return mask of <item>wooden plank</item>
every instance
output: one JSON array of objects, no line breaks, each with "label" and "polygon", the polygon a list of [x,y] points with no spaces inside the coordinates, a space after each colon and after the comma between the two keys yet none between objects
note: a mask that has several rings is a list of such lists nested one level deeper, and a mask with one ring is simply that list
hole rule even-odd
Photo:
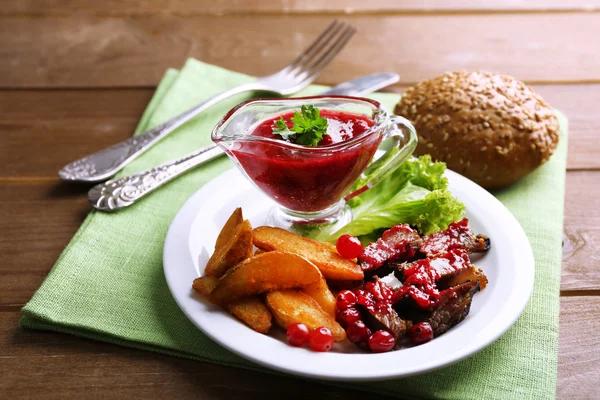
[{"label": "wooden plank", "polygon": [[580,0],[569,2],[561,0],[530,0],[526,2],[517,2],[513,0],[496,0],[492,1],[472,0],[457,0],[450,2],[443,0],[374,0],[366,2],[362,0],[309,0],[299,1],[277,0],[183,0],[166,2],[159,0],[144,1],[140,0],[111,0],[100,2],[89,0],[82,1],[74,0],[61,1],[53,0],[12,0],[5,3],[0,11],[0,15],[59,15],[81,13],[108,15],[143,15],[160,13],[167,14],[190,15],[206,14],[211,15],[281,13],[287,14],[326,13],[348,14],[367,13],[389,14],[394,13],[460,12],[555,11],[594,11],[600,7],[600,0]]},{"label": "wooden plank", "polygon": [[[57,333],[26,331],[16,327],[20,313],[0,313],[0,398],[35,398],[54,399],[77,398],[93,399],[114,398],[118,394],[119,398],[235,399],[244,398],[290,398],[290,392],[293,398],[364,399],[365,393],[355,390],[338,388],[313,382],[309,383],[297,378],[272,375],[188,360],[91,341]],[[377,396],[384,400],[390,397]]]},{"label": "wooden plank", "polygon": [[[271,394],[288,398],[290,393],[299,398],[364,399],[364,393],[301,381],[290,377],[278,377],[139,351],[54,333],[26,331],[17,327],[19,312],[0,313],[0,377],[0,398],[62,398],[71,397],[100,398],[113,397],[117,391],[122,397],[135,398],[143,397],[227,399],[264,396]],[[559,364],[558,398],[594,398],[596,393],[596,371],[600,370],[600,345],[597,339],[600,317],[600,303],[597,297],[561,297]]]},{"label": "wooden plank", "polygon": [[2,257],[0,264],[0,305],[24,304],[39,286],[64,248],[78,229],[89,209],[86,194],[91,185],[71,185],[60,183],[57,177],[55,182],[16,184],[0,184],[0,253]]},{"label": "wooden plank", "polygon": [[563,247],[563,267],[561,281],[561,290],[600,290],[600,171],[592,172],[577,171],[568,173],[566,185],[565,208],[565,219]]},{"label": "wooden plank", "polygon": [[[89,209],[85,194],[90,186],[75,186],[50,182],[0,184],[0,231],[4,233],[0,238],[0,252],[2,259],[0,266],[0,305],[25,304],[38,287],[78,228]],[[561,289],[566,290],[600,290],[600,185],[600,171],[572,171],[567,174],[567,188],[565,206],[565,228],[566,236]]]},{"label": "wooden plank", "polygon": [[113,89],[109,90],[81,91],[77,90],[63,91],[9,91],[0,93],[0,153],[2,157],[0,164],[0,180],[4,177],[19,177],[56,178],[58,170],[67,163],[83,156],[99,150],[126,139],[132,135],[144,109],[155,90],[125,90]]},{"label": "wooden plank", "polygon": [[[55,178],[58,170],[68,162],[128,138],[132,133],[142,113],[153,93],[153,89],[107,89],[90,91],[70,90],[18,90],[0,91],[0,152],[3,156],[0,166],[0,180],[8,178]],[[585,169],[600,168],[600,143],[597,139],[597,134],[600,130],[600,120],[596,117],[600,104],[600,85],[539,85],[533,87],[552,105],[562,110],[570,118],[569,154],[568,165],[570,169]],[[394,86],[392,90],[402,92],[406,86]]]},{"label": "wooden plank", "polygon": [[600,297],[561,297],[561,305],[559,342],[559,378],[557,390],[557,399],[592,399],[597,398],[598,370],[600,372],[600,343],[597,339],[600,326]]},{"label": "wooden plank", "polygon": [[[191,56],[207,62],[254,75],[265,74],[283,67],[308,45],[332,18],[326,15],[288,16],[272,15],[250,16],[200,16],[180,17],[169,15],[140,16],[136,18],[95,17],[85,16],[63,17],[0,17],[0,88],[17,87],[94,87],[155,86],[167,67],[180,67],[186,58]],[[451,70],[464,69],[468,70],[483,69],[510,74],[532,83],[565,82],[600,82],[600,55],[594,40],[600,20],[600,13],[522,14],[479,15],[417,16],[349,16],[347,20],[358,27],[359,32],[337,59],[320,77],[319,82],[334,84],[366,73],[389,70],[400,72],[404,83],[411,83]]]}]

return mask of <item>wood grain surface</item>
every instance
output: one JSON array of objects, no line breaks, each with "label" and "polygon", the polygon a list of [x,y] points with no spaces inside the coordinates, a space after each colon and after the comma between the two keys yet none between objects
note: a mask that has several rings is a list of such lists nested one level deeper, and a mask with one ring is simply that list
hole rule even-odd
[{"label": "wood grain surface", "polygon": [[526,1],[504,0],[456,0],[452,1],[442,0],[373,0],[369,1],[359,0],[204,0],[179,0],[166,2],[161,0],[106,0],[102,2],[90,0],[21,0],[11,1],[0,9],[0,15],[60,15],[76,13],[87,13],[97,15],[133,15],[162,14],[191,15],[200,14],[220,16],[226,14],[288,14],[331,13],[335,15],[344,14],[372,14],[383,15],[409,13],[417,13],[480,12],[484,13],[501,12],[586,11],[591,12],[600,9],[600,0],[577,0],[573,1],[555,0],[530,0]]},{"label": "wood grain surface", "polygon": [[202,398],[219,399],[280,397],[348,399],[364,399],[365,393],[283,377],[276,377],[135,350],[54,333],[25,331],[17,327],[20,309],[36,290],[89,211],[85,194],[91,185],[70,185],[58,182],[56,171],[69,161],[130,136],[166,67],[179,68],[188,56],[252,75],[266,74],[282,66],[307,45],[332,18],[342,18],[359,27],[359,33],[318,81],[331,84],[372,72],[388,70],[402,74],[402,84],[388,89],[400,93],[410,84],[445,71],[484,69],[513,75],[531,84],[546,100],[569,116],[569,156],[566,188],[561,303],[558,398],[594,399],[600,379],[600,347],[596,339],[600,326],[600,222],[600,52],[596,38],[600,37],[600,1],[515,0],[421,0],[327,0],[206,0],[121,0],[94,1],[56,0],[8,0],[0,9],[0,255],[0,398]]},{"label": "wood grain surface", "polygon": [[[0,65],[0,88],[29,87],[154,87],[168,67],[179,67],[189,56],[224,67],[254,75],[271,73],[283,67],[308,45],[331,20],[331,16],[241,15],[179,17],[170,15],[155,15],[129,18],[77,16],[59,17],[0,17],[0,45],[3,61]],[[346,48],[317,81],[324,83],[340,82],[366,73],[396,70],[401,76],[402,82],[408,84],[451,70],[471,70],[482,69],[516,76],[530,83],[600,82],[600,69],[596,67],[600,53],[590,42],[600,25],[600,13],[567,13],[563,14],[505,14],[432,16],[349,16],[345,19],[357,27],[358,32]]]}]

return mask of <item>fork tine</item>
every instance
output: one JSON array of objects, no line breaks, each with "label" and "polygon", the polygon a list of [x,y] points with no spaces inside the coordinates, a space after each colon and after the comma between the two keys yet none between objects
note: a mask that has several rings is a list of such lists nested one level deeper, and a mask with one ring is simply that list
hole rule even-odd
[{"label": "fork tine", "polygon": [[317,39],[314,40],[309,47],[305,50],[284,69],[289,71],[287,72],[292,72],[316,57],[329,42],[339,34],[339,32],[345,28],[348,25],[342,21],[334,20]]},{"label": "fork tine", "polygon": [[337,55],[345,46],[357,30],[349,25],[342,33],[340,37],[333,43],[329,47],[319,58],[297,75],[297,77],[301,79],[303,84],[308,84],[314,80],[320,73]]}]

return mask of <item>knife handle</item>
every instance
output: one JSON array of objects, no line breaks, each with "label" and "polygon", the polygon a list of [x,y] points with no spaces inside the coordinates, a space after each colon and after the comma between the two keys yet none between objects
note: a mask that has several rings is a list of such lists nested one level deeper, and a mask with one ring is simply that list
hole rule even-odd
[{"label": "knife handle", "polygon": [[177,160],[171,161],[133,175],[127,176],[96,185],[88,193],[88,199],[91,205],[98,210],[107,211],[115,211],[128,206],[158,188],[186,172],[201,164],[205,163],[224,154],[224,151],[215,145],[211,144],[185,156]]}]

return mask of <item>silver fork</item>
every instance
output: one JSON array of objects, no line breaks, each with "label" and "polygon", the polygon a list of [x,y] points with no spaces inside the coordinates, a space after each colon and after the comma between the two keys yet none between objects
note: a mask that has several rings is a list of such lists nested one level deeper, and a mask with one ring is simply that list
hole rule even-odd
[{"label": "silver fork", "polygon": [[355,32],[355,28],[344,22],[336,20],[332,22],[320,36],[303,52],[287,66],[274,74],[258,78],[252,82],[234,87],[216,95],[164,123],[141,134],[68,164],[60,170],[58,174],[61,179],[69,181],[98,182],[108,179],[130,162],[177,128],[196,116],[209,107],[233,95],[248,91],[267,91],[283,96],[290,95],[304,88],[312,82],[343,48]]}]

